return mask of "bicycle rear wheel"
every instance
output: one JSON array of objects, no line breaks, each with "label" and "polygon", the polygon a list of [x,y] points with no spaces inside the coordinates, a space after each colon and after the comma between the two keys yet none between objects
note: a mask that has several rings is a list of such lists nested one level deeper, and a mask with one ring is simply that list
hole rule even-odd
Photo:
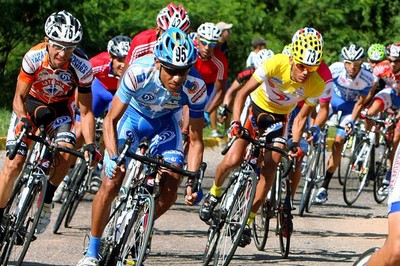
[{"label": "bicycle rear wheel", "polygon": [[257,184],[257,176],[252,170],[250,174],[245,173],[249,169],[243,170],[242,168],[238,168],[232,173],[232,177],[236,177],[234,181],[230,183],[224,196],[221,202],[221,218],[224,222],[221,231],[214,257],[214,265],[228,265],[232,258],[236,250],[239,243],[249,215],[254,198]]},{"label": "bicycle rear wheel", "polygon": [[67,194],[65,199],[62,204],[58,215],[53,228],[53,234],[57,234],[60,227],[70,207],[73,201],[77,194],[79,187],[82,182],[84,177],[82,175],[86,167],[84,162],[83,159],[78,158],[77,162],[70,176],[72,181],[67,189]]},{"label": "bicycle rear wheel", "polygon": [[256,246],[258,250],[262,251],[266,248],[265,247],[268,237],[269,229],[270,225],[270,221],[274,216],[274,210],[271,204],[270,205],[270,201],[266,200],[262,206],[259,209],[257,213],[252,226],[253,238],[255,245]]},{"label": "bicycle rear wheel", "polygon": [[134,210],[133,215],[129,223],[127,224],[125,229],[123,229],[123,224],[121,224],[121,230],[125,230],[124,231],[121,243],[119,260],[117,265],[132,265],[139,266],[143,263],[150,251],[148,250],[150,241],[153,233],[154,217],[154,210],[155,206],[154,199],[151,195],[144,194],[140,194],[137,203],[138,205],[134,206]]},{"label": "bicycle rear wheel", "polygon": [[306,201],[307,203],[306,208],[306,212],[309,213],[311,212],[311,208],[313,204],[316,197],[317,192],[321,185],[324,180],[326,169],[326,164],[325,160],[326,158],[325,147],[323,147],[319,154],[318,158],[318,162],[316,164],[315,170],[314,177],[309,187],[311,189],[308,193],[308,198]]},{"label": "bicycle rear wheel", "polygon": [[9,239],[5,240],[6,244],[3,250],[2,259],[2,265],[21,265],[27,252],[31,242],[36,239],[35,234],[36,227],[38,223],[44,202],[44,196],[47,186],[47,177],[43,174],[34,172],[32,173],[34,180],[31,182],[25,182],[21,187],[17,187],[19,191],[10,203],[9,214],[14,220],[11,224],[11,233]]},{"label": "bicycle rear wheel", "polygon": [[354,149],[353,145],[357,144],[356,143],[356,136],[354,135],[346,139],[343,148],[341,152],[341,160],[339,161],[337,175],[338,173],[338,179],[339,182],[343,187],[346,174],[346,172],[352,156],[352,152]]},{"label": "bicycle rear wheel", "polygon": [[282,191],[280,203],[278,207],[277,227],[278,229],[280,248],[282,258],[287,258],[289,253],[290,247],[290,242],[292,230],[291,198],[290,191],[290,181],[288,178],[285,182],[285,189],[286,190]]},{"label": "bicycle rear wheel", "polygon": [[369,156],[370,150],[369,141],[363,139],[357,146],[353,155],[350,161],[347,172],[344,182],[343,191],[344,200],[347,205],[351,205],[357,200],[361,193],[367,181],[368,174],[369,170],[370,160],[371,160]]}]

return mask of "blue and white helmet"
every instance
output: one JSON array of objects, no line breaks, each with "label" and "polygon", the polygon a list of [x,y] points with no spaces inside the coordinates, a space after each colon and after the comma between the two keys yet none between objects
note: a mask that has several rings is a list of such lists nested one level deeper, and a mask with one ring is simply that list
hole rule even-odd
[{"label": "blue and white helmet", "polygon": [[154,48],[154,55],[160,62],[168,67],[177,68],[187,68],[192,66],[196,62],[197,58],[197,51],[194,46],[193,42],[188,35],[179,29],[173,27],[166,30],[157,41],[157,42]]},{"label": "blue and white helmet", "polygon": [[81,24],[78,19],[77,19],[67,11],[63,10],[63,11],[52,13],[47,19],[44,27],[46,36],[50,39],[56,41],[71,43],[76,44],[82,40],[83,32]]},{"label": "blue and white helmet", "polygon": [[343,60],[354,61],[359,61],[364,59],[365,55],[364,49],[362,47],[352,44],[351,45],[343,47],[341,53],[342,58]]},{"label": "blue and white helmet", "polygon": [[131,40],[129,37],[125,36],[114,36],[108,43],[107,47],[107,51],[114,57],[121,58],[125,58],[129,52]]}]

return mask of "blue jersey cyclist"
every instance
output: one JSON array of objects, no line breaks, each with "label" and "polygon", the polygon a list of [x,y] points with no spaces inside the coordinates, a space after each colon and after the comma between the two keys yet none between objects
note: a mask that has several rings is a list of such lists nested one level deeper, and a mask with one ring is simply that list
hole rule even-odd
[{"label": "blue jersey cyclist", "polygon": [[329,159],[324,181],[317,194],[316,202],[321,204],[327,202],[327,192],[330,181],[338,165],[341,158],[341,152],[347,135],[352,134],[354,127],[354,122],[359,116],[368,95],[374,83],[374,76],[370,71],[362,67],[363,61],[365,54],[363,47],[352,44],[342,48],[341,55],[344,62],[336,62],[329,67],[332,73],[333,83],[332,97],[330,105],[330,114],[337,114],[339,110],[343,113],[340,118],[340,126],[346,129],[338,129],[336,133],[335,139],[332,150],[332,154]]},{"label": "blue jersey cyclist", "polygon": [[[112,102],[111,108],[104,121],[104,140],[106,148],[106,152],[104,160],[105,176],[101,187],[94,199],[92,211],[92,226],[88,251],[78,265],[96,265],[101,237],[108,218],[112,201],[117,195],[125,175],[125,165],[117,166],[118,149],[128,137],[133,136],[132,151],[135,151],[142,137],[150,138],[150,155],[162,154],[165,161],[173,163],[178,166],[183,166],[182,137],[179,123],[182,118],[182,106],[187,105],[189,109],[189,132],[191,136],[188,167],[189,170],[196,170],[202,161],[203,147],[202,135],[204,124],[204,107],[206,103],[207,96],[205,84],[197,72],[192,72],[191,68],[196,61],[197,55],[193,42],[184,32],[176,28],[169,28],[158,40],[154,50],[154,55],[148,55],[135,60],[125,73],[123,77],[119,88]],[[160,196],[156,199],[155,216],[157,219],[170,208],[177,198],[177,190],[180,183],[180,175],[164,170],[160,182]],[[197,198],[197,193],[192,193],[191,188],[187,187],[185,200],[188,205],[193,205]]]}]

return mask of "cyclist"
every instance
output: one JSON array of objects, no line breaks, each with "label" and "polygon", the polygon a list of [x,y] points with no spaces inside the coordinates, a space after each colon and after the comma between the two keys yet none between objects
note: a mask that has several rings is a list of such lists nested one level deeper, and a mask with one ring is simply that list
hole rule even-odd
[{"label": "cyclist", "polygon": [[[374,69],[374,75],[378,78],[384,80],[386,85],[384,89],[380,91],[375,95],[369,108],[368,109],[367,115],[374,116],[380,112],[391,108],[396,109],[400,108],[399,84],[400,82],[400,43],[395,43],[387,46],[386,52],[387,60],[378,63]],[[392,150],[389,161],[392,162],[398,145],[400,140],[400,123],[398,123],[394,131],[393,144]],[[383,187],[379,189],[379,193],[387,195],[389,183],[391,176],[392,163],[387,173],[386,178],[383,183]]]},{"label": "cyclist", "polygon": [[372,87],[374,80],[372,73],[361,66],[365,57],[365,53],[363,48],[353,44],[342,48],[341,54],[343,61],[334,63],[330,67],[333,79],[333,85],[332,97],[330,105],[332,110],[331,114],[336,114],[339,110],[343,112],[340,118],[340,124],[344,129],[337,129],[334,143],[332,149],[332,153],[329,159],[324,181],[316,196],[315,202],[321,204],[326,203],[328,194],[327,192],[332,176],[336,169],[341,158],[341,152],[347,135],[353,134],[354,128],[354,121],[358,118],[364,104],[367,96]]},{"label": "cyclist", "polygon": [[[292,44],[292,56],[277,54],[265,61],[255,72],[242,89],[238,92],[233,110],[233,120],[227,134],[234,135],[240,135],[243,127],[247,128],[254,138],[257,130],[261,135],[268,130],[268,141],[282,148],[286,143],[284,135],[288,115],[295,107],[298,102],[302,100],[307,101],[298,116],[300,121],[293,128],[292,156],[296,157],[301,151],[298,145],[308,116],[318,101],[318,98],[322,93],[326,84],[316,71],[322,61],[323,51],[321,39],[313,35],[302,34]],[[248,141],[241,139],[237,139],[217,167],[214,182],[201,207],[199,213],[200,219],[206,222],[211,218],[214,209],[220,200],[223,182],[234,168],[239,165],[243,157]],[[258,209],[262,205],[274,179],[276,168],[281,156],[276,152],[265,152],[263,159],[263,163],[255,197],[247,225],[244,231],[240,246],[244,246],[250,243],[250,226],[253,221]],[[286,226],[292,227],[286,220]]]},{"label": "cyclist", "polygon": [[256,69],[267,59],[274,55],[274,53],[272,50],[262,49],[257,52],[252,60],[254,61],[251,66],[246,67],[240,72],[238,74],[236,78],[225,94],[222,107],[219,113],[218,121],[223,124],[227,120],[229,115],[232,111],[233,101],[236,94],[238,90],[244,86],[244,85],[250,78]]},{"label": "cyclist", "polygon": [[[45,41],[31,48],[24,56],[20,73],[17,81],[16,90],[13,102],[13,111],[7,136],[6,149],[8,154],[14,147],[16,138],[20,133],[22,127],[32,128],[31,132],[43,125],[48,134],[54,134],[55,140],[61,145],[71,148],[75,147],[74,120],[72,104],[75,98],[73,93],[77,90],[77,101],[81,107],[82,121],[85,125],[82,132],[86,144],[84,149],[94,154],[97,150],[94,143],[94,118],[91,108],[91,85],[93,77],[92,68],[85,56],[75,49],[82,39],[82,26],[78,19],[66,11],[61,11],[50,14],[45,23]],[[49,224],[52,206],[52,199],[55,191],[69,169],[70,163],[70,155],[62,153],[53,161],[57,162],[51,168],[44,201],[44,205],[36,231],[38,233],[43,233]],[[7,158],[4,166],[0,174],[0,216],[3,216],[4,209],[12,191],[13,185],[23,166],[30,142],[25,139],[19,149],[16,157],[12,161]]]},{"label": "cyclist", "polygon": [[[202,77],[207,87],[207,91],[208,101],[205,110],[205,116],[207,124],[211,123],[212,132],[211,137],[223,137],[217,130],[216,111],[223,99],[226,88],[226,83],[228,75],[228,62],[224,54],[219,49],[215,49],[221,34],[221,31],[215,24],[208,22],[202,24],[198,27],[196,36],[194,40],[199,52],[198,59],[196,62],[195,67]],[[215,120],[212,116],[210,119],[210,115],[215,115]]]},{"label": "cyclist", "polygon": [[383,247],[373,254],[366,265],[371,266],[392,265],[390,266],[400,265],[400,226],[399,228],[400,220],[400,181],[399,177],[400,173],[399,169],[400,163],[400,150],[397,146],[396,152],[393,163],[394,169],[393,167],[392,177],[390,182],[388,202],[388,235]]},{"label": "cyclist", "polygon": [[158,38],[161,36],[164,31],[171,27],[175,27],[180,29],[185,32],[187,32],[190,26],[190,21],[189,16],[186,11],[184,7],[180,5],[178,6],[171,2],[164,8],[160,10],[157,16],[156,23],[156,28],[143,31],[133,37],[128,54],[125,60],[126,61],[125,70],[127,69],[129,65],[133,63],[133,61],[142,56],[153,53],[153,50]]},{"label": "cyclist", "polygon": [[259,51],[266,49],[266,41],[264,38],[260,37],[256,37],[251,40],[252,49],[253,49],[248,56],[246,60],[246,67],[254,67],[255,58]]},{"label": "cyclist", "polygon": [[[183,166],[182,138],[180,131],[179,121],[181,117],[181,107],[188,104],[190,113],[189,125],[189,132],[191,137],[189,153],[188,169],[193,171],[197,169],[202,161],[203,149],[202,135],[204,124],[204,108],[206,101],[206,87],[199,74],[194,76],[191,69],[197,59],[197,52],[191,39],[182,31],[176,28],[169,28],[157,42],[154,51],[154,55],[148,55],[136,60],[128,69],[113,100],[111,108],[104,121],[104,139],[106,150],[104,161],[105,177],[100,188],[93,201],[92,216],[92,225],[88,250],[85,256],[77,265],[97,265],[100,240],[107,221],[113,199],[117,196],[125,174],[125,165],[117,166],[118,149],[130,135],[134,138],[131,151],[135,151],[141,138],[145,136],[151,139],[150,148],[151,155],[162,154],[165,161]],[[160,181],[160,196],[156,199],[155,216],[157,219],[170,208],[176,199],[180,178],[178,174],[163,171],[162,177]],[[193,205],[197,197],[197,193],[192,193],[189,186],[186,192],[185,200],[188,205]]]},{"label": "cyclist", "polygon": [[[95,118],[103,116],[106,110],[108,110],[114,95],[118,87],[118,83],[125,65],[125,58],[129,50],[131,39],[126,36],[115,36],[107,43],[107,51],[101,53],[89,59],[92,66],[94,78],[92,85],[92,108]],[[99,188],[101,183],[100,172],[97,167],[92,176],[90,187],[90,190],[95,193]],[[67,175],[58,188],[52,201],[59,202],[62,198],[64,189],[69,181],[69,177]],[[81,147],[82,143],[81,126],[81,118],[80,114],[76,114],[76,131],[77,147]]]}]

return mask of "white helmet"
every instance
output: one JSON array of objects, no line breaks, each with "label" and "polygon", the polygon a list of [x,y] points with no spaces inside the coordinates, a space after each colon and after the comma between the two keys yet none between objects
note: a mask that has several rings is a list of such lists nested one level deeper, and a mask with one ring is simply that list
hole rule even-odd
[{"label": "white helmet", "polygon": [[44,27],[46,36],[52,40],[57,41],[71,43],[75,44],[79,43],[82,39],[83,32],[81,24],[78,19],[77,19],[69,13],[64,10],[63,11],[52,13],[47,19]]},{"label": "white helmet", "polygon": [[222,32],[221,31],[214,23],[207,22],[202,24],[201,24],[197,30],[198,36],[210,41],[214,41],[216,42],[218,41],[220,37]]},{"label": "white helmet", "polygon": [[273,56],[274,54],[275,53],[271,50],[267,49],[263,49],[259,51],[258,51],[255,57],[254,62],[254,66],[256,70],[266,59],[267,59]]}]

